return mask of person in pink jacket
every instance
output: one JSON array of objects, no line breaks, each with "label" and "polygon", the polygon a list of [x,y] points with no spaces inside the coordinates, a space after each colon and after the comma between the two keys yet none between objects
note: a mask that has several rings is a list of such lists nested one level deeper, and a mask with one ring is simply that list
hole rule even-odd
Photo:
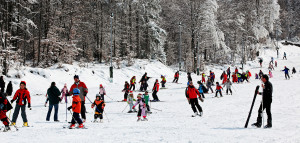
[{"label": "person in pink jacket", "polygon": [[103,101],[104,101],[104,95],[106,95],[106,93],[105,89],[101,83],[100,85],[100,89],[99,93]]},{"label": "person in pink jacket", "polygon": [[141,121],[141,115],[142,117],[143,115],[143,119],[142,121],[148,121],[148,119],[146,117],[146,108],[147,110],[145,100],[143,99],[141,94],[137,94],[139,95],[137,97],[138,99],[132,108],[133,110],[137,104],[138,105],[139,105],[138,115],[136,116],[138,116],[138,120],[136,121]]},{"label": "person in pink jacket", "polygon": [[65,103],[67,103],[67,97],[69,93],[67,86],[67,84],[64,84],[64,88],[61,90],[62,96],[61,97],[61,101],[64,97],[65,99]]}]

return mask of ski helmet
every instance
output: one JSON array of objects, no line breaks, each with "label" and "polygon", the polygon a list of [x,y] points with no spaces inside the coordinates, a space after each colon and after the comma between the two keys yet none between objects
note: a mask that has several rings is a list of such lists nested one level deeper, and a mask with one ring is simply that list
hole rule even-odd
[{"label": "ski helmet", "polygon": [[79,95],[80,94],[80,90],[78,88],[74,88],[76,89],[73,89],[73,95]]},{"label": "ski helmet", "polygon": [[96,98],[99,97],[101,96],[98,94],[96,94]]},{"label": "ski helmet", "polygon": [[76,75],[74,76],[74,80],[75,78],[79,79],[79,77],[80,76]]}]

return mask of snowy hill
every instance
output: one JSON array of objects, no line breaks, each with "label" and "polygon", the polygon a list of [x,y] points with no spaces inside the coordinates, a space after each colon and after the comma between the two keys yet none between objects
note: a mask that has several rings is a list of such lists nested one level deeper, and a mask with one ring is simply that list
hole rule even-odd
[{"label": "snowy hill", "polygon": [[[253,75],[249,83],[239,84],[234,84],[233,91],[233,95],[226,95],[222,98],[212,98],[215,94],[205,94],[206,97],[204,102],[200,104],[204,111],[203,117],[191,118],[193,112],[185,97],[184,93],[187,81],[185,72],[180,75],[179,84],[170,83],[176,71],[156,61],[147,61],[139,60],[131,67],[125,67],[121,69],[114,69],[114,82],[109,84],[109,67],[102,65],[89,66],[89,68],[81,68],[76,65],[65,65],[61,68],[57,69],[57,65],[47,69],[26,68],[16,71],[9,71],[10,78],[5,78],[5,81],[13,81],[15,90],[21,80],[25,80],[32,95],[32,110],[27,110],[27,114],[29,122],[33,127],[25,128],[21,128],[16,132],[12,126],[12,132],[0,133],[0,138],[5,139],[5,142],[105,142],[250,142],[300,142],[300,121],[300,100],[299,93],[300,77],[299,73],[300,63],[300,48],[293,46],[282,46],[280,50],[280,58],[276,59],[276,51],[268,49],[263,52],[264,64],[262,70],[266,74],[268,63],[272,55],[278,63],[278,67],[273,72],[274,78],[270,79],[274,87],[272,108],[273,122],[273,128],[269,129],[256,129],[252,127],[245,129],[243,127],[245,123],[253,97],[254,91],[256,86],[261,84],[261,81],[255,80],[253,76],[261,69],[257,61],[248,62],[245,69],[250,70]],[[66,114],[65,104],[60,104],[59,115],[59,123],[53,122],[53,111],[52,113],[51,122],[45,122],[48,108],[44,107],[45,95],[47,89],[54,80],[57,84],[58,88],[62,88],[63,84],[67,83],[69,88],[73,82],[73,78],[74,74],[78,74],[81,80],[85,82],[89,89],[88,97],[94,101],[100,83],[105,86],[109,97],[113,99],[106,98],[107,103],[105,110],[104,123],[92,123],[94,111],[90,108],[90,104],[86,100],[87,114],[87,121],[85,124],[88,129],[82,130],[75,130],[63,129],[63,126],[69,125],[65,122]],[[129,114],[122,111],[126,107],[127,103],[121,102],[115,102],[122,100],[124,81],[129,81],[132,76],[136,75],[138,81],[146,71],[151,78],[149,84],[151,90],[155,79],[160,79],[160,75],[167,75],[167,89],[163,89],[158,92],[158,96],[162,102],[151,103],[153,113],[148,118],[149,122],[136,122],[136,114]],[[285,65],[289,68],[296,67],[297,73],[292,76],[290,80],[285,80],[282,70]],[[257,112],[262,96],[258,96],[251,117],[250,124],[256,121]],[[220,73],[228,67],[226,66],[207,67],[206,75],[210,69],[215,71],[217,82],[219,79]],[[286,51],[288,60],[282,60],[282,53]],[[22,118],[19,116],[17,123],[19,127],[22,125]],[[192,76],[194,81],[202,79],[194,74]],[[16,75],[20,75],[21,79],[12,78]],[[68,122],[72,119],[68,111]],[[266,114],[264,114],[265,118],[266,123]]]}]

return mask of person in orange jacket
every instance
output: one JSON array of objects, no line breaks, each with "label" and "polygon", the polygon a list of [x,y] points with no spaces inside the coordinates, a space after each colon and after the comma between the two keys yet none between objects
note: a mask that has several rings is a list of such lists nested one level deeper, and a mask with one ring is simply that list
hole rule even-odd
[{"label": "person in orange jacket", "polygon": [[68,107],[68,110],[71,110],[71,108],[73,112],[72,117],[71,124],[69,128],[71,129],[75,128],[75,123],[77,122],[79,124],[78,128],[84,128],[83,122],[80,118],[79,114],[81,113],[81,98],[79,97],[80,93],[80,90],[78,88],[74,88],[72,92],[73,95],[72,106]]},{"label": "person in orange jacket", "polygon": [[153,91],[152,89],[153,93],[152,94],[153,98],[153,102],[160,101],[158,98],[157,93],[159,90],[159,83],[157,78],[155,84],[154,82]]},{"label": "person in orange jacket", "polygon": [[97,119],[100,118],[100,122],[102,123],[103,115],[105,104],[104,100],[102,99],[101,98],[99,94],[96,94],[96,98],[92,105],[91,104],[91,108],[94,108],[95,107],[94,122],[97,122]]},{"label": "person in orange jacket", "polygon": [[[197,97],[198,95],[200,100],[201,101],[203,102],[204,101],[201,97],[199,92],[194,86],[192,80],[190,83],[189,81],[189,85],[186,89],[186,96],[188,100],[191,105],[192,110],[194,111],[195,115],[192,115],[192,117],[198,116],[196,115],[202,116],[203,112],[202,107],[199,105]],[[196,109],[196,106],[199,111],[199,115]]]},{"label": "person in orange jacket", "polygon": [[26,105],[28,101],[28,109],[29,107],[31,111],[31,102],[30,93],[27,89],[26,87],[26,83],[25,81],[21,81],[20,85],[20,89],[17,90],[11,102],[12,104],[17,99],[15,109],[13,115],[13,117],[11,125],[15,125],[19,114],[20,108],[21,110],[21,114],[23,121],[23,126],[28,126],[28,122],[26,112]]}]

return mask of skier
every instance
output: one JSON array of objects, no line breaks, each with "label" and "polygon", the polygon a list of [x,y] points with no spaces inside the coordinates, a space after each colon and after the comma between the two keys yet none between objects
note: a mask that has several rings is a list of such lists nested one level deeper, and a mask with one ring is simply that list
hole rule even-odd
[{"label": "skier", "polygon": [[138,94],[137,99],[138,97],[138,99],[132,108],[132,109],[136,108],[134,107],[139,104],[138,111],[138,116],[137,114],[138,120],[136,121],[141,121],[141,115],[142,117],[143,115],[143,119],[142,121],[148,121],[148,119],[146,117],[146,104],[144,98],[143,100],[141,94]]},{"label": "skier", "polygon": [[226,83],[225,84],[226,89],[226,93],[228,96],[228,92],[229,90],[232,96],[232,89],[231,91],[232,82],[228,79]]},{"label": "skier", "polygon": [[246,80],[248,82],[249,82],[247,76],[247,75],[244,71],[241,75],[242,82],[244,82]]},{"label": "skier", "polygon": [[238,83],[241,83],[242,81],[242,77],[240,73],[237,73]]},{"label": "skier", "polygon": [[189,71],[187,74],[188,81],[187,85],[189,85],[189,82],[192,81],[191,73]]},{"label": "skier", "polygon": [[71,129],[75,128],[75,123],[77,122],[79,126],[77,127],[80,128],[84,128],[83,121],[81,120],[79,115],[82,111],[81,107],[82,102],[80,96],[80,89],[76,88],[75,88],[69,93],[72,93],[73,97],[72,106],[71,106],[67,108],[70,112],[71,108],[73,112],[72,116],[71,125],[70,124],[69,129]]},{"label": "skier", "polygon": [[272,72],[271,71],[270,69],[269,72],[269,77],[272,78],[273,76]]},{"label": "skier", "polygon": [[[137,110],[132,108],[134,105],[133,101],[134,103],[135,100],[133,94],[133,93],[131,90],[127,99],[127,103],[129,104],[129,109],[131,109],[127,112],[129,113],[136,112],[136,111]],[[133,111],[131,110],[133,109]]]},{"label": "skier", "polygon": [[212,86],[212,82],[211,82],[210,78],[209,78],[206,84],[208,91],[210,89],[212,92],[213,94],[213,90],[211,86]]},{"label": "skier", "polygon": [[0,84],[1,92],[4,93],[5,89],[4,91],[5,87],[5,83],[2,75],[0,78]]},{"label": "skier", "polygon": [[203,89],[204,87],[203,83],[199,81],[197,82],[199,85],[199,86],[198,90],[200,94],[201,96],[202,94],[202,98],[205,98]]},{"label": "skier", "polygon": [[86,95],[87,97],[88,89],[84,82],[82,82],[79,80],[79,76],[77,75],[75,75],[74,78],[75,83],[71,86],[70,90],[69,94],[70,92],[70,95],[73,95],[73,89],[77,88],[78,89],[80,90],[79,96],[81,100],[81,116],[83,120],[84,123],[86,120],[86,116],[85,112],[86,114],[85,99]]},{"label": "skier", "polygon": [[235,73],[238,73],[238,68],[236,66],[235,70]]},{"label": "skier", "polygon": [[287,61],[286,52],[284,52],[283,60],[284,59],[286,59]]},{"label": "skier", "polygon": [[262,71],[263,70],[260,70],[259,75],[259,79],[261,79],[264,74]]},{"label": "skier", "polygon": [[158,79],[156,79],[156,83],[155,81],[152,91],[154,92],[152,94],[153,98],[153,102],[161,101],[158,99],[157,93],[159,90],[159,84]]},{"label": "skier", "polygon": [[233,73],[232,78],[233,83],[237,83],[238,82],[237,73]]},{"label": "skier", "polygon": [[99,93],[101,97],[101,100],[106,101],[104,99],[104,95],[106,95],[106,91],[102,84],[100,84],[100,86],[99,91],[100,89]]},{"label": "skier", "polygon": [[292,72],[292,74],[296,74],[296,70],[295,67],[293,67]]},{"label": "skier", "polygon": [[67,103],[67,97],[69,94],[68,87],[67,89],[67,85],[65,82],[63,89],[61,91],[61,96],[62,94],[61,101],[64,97],[65,99],[65,103]]},{"label": "skier", "polygon": [[261,58],[259,59],[260,67],[262,67],[263,59]]},{"label": "skier", "polygon": [[277,61],[275,61],[275,67],[277,67]]},{"label": "skier", "polygon": [[[133,76],[130,81],[130,90],[134,91],[135,89],[136,80],[136,76]],[[132,90],[132,88],[133,88],[133,89]]]},{"label": "skier", "polygon": [[228,67],[227,72],[228,79],[229,78],[232,76],[230,75],[231,73],[230,67]]},{"label": "skier", "polygon": [[257,73],[255,75],[255,79],[259,79],[259,77]]},{"label": "skier", "polygon": [[225,83],[227,80],[227,75],[224,70],[223,75],[223,80],[222,84],[226,84]]},{"label": "skier", "polygon": [[289,68],[287,68],[286,65],[282,71],[286,72],[285,73],[285,78],[288,79],[286,78],[290,79],[289,72]]},{"label": "skier", "polygon": [[[194,86],[192,80],[189,84],[189,85],[186,89],[186,97],[191,105],[191,107],[194,113],[195,114],[191,116],[194,117],[198,116],[197,115],[201,116],[203,115],[203,111],[201,106],[200,106],[198,102],[197,95],[199,96],[199,100],[202,102],[204,101],[201,97],[200,93],[199,92]],[[200,114],[198,114],[197,110],[198,108],[199,113]],[[197,109],[196,108],[197,106]]]},{"label": "skier", "polygon": [[270,62],[269,64],[269,68],[270,70],[274,70],[273,64]]},{"label": "skier", "polygon": [[20,89],[17,90],[12,100],[11,101],[11,105],[16,99],[17,101],[13,115],[13,117],[11,125],[16,125],[16,121],[18,117],[20,109],[21,107],[21,114],[23,121],[23,126],[28,127],[28,122],[26,112],[26,105],[28,101],[28,109],[29,107],[31,111],[31,102],[30,93],[27,89],[26,87],[26,83],[25,81],[21,81],[20,84]]},{"label": "skier", "polygon": [[215,97],[217,97],[217,94],[220,93],[220,97],[224,97],[222,95],[222,91],[220,90],[223,90],[222,86],[218,84],[220,83],[218,82],[216,82],[217,86],[216,84],[216,93]]},{"label": "skier", "polygon": [[162,78],[161,84],[162,82],[162,88],[165,88],[166,79],[165,76],[161,75],[161,80]]},{"label": "skier", "polygon": [[52,111],[53,106],[55,110],[54,116],[54,120],[55,122],[59,122],[58,117],[58,113],[59,103],[61,100],[61,98],[59,97],[61,94],[61,93],[57,87],[56,86],[55,82],[53,82],[52,81],[51,86],[47,91],[47,93],[49,101],[49,107],[46,119],[46,121],[49,121],[50,120],[50,116]]},{"label": "skier", "polygon": [[6,115],[7,111],[11,110],[12,108],[11,104],[8,101],[3,92],[1,92],[0,95],[0,119],[4,125],[5,126],[4,131],[5,132],[10,130],[8,117]]},{"label": "skier", "polygon": [[97,122],[97,119],[100,118],[100,123],[104,122],[103,121],[103,115],[105,104],[104,100],[102,99],[101,98],[99,94],[96,94],[96,98],[94,102],[92,103],[91,108],[97,107],[95,108],[94,121],[92,122]]},{"label": "skier", "polygon": [[125,82],[124,89],[121,91],[126,93],[124,93],[124,100],[121,101],[127,101],[127,97],[130,90],[129,88],[129,84],[126,80]]},{"label": "skier", "polygon": [[174,82],[178,83],[179,77],[179,71],[177,71],[174,76],[173,84]]},{"label": "skier", "polygon": [[274,64],[274,58],[272,56],[271,59],[270,63]]},{"label": "skier", "polygon": [[262,84],[263,92],[259,92],[258,94],[263,96],[263,100],[259,108],[258,113],[257,122],[251,125],[260,128],[262,124],[262,112],[265,108],[268,117],[267,122],[267,126],[266,124],[265,128],[271,128],[272,126],[272,118],[271,109],[272,97],[273,87],[271,83],[270,84],[269,79],[267,75],[263,75],[262,78],[262,82],[265,84]]},{"label": "skier", "polygon": [[248,70],[246,71],[247,79],[249,80],[252,75],[250,71]]},{"label": "skier", "polygon": [[150,97],[147,91],[146,90],[145,94],[142,95],[142,97],[144,100],[146,105],[147,111],[147,113],[151,113],[150,110],[150,106],[149,105],[150,101]]},{"label": "skier", "polygon": [[140,81],[141,84],[140,91],[146,91],[148,86],[147,82],[149,78],[148,76],[147,78],[147,73],[145,73],[142,77]]},{"label": "skier", "polygon": [[205,79],[205,73],[203,71],[202,76],[202,81],[200,82],[205,83],[206,82]]},{"label": "skier", "polygon": [[7,86],[6,92],[8,96],[11,96],[13,91],[13,89],[12,82],[10,81]]}]

